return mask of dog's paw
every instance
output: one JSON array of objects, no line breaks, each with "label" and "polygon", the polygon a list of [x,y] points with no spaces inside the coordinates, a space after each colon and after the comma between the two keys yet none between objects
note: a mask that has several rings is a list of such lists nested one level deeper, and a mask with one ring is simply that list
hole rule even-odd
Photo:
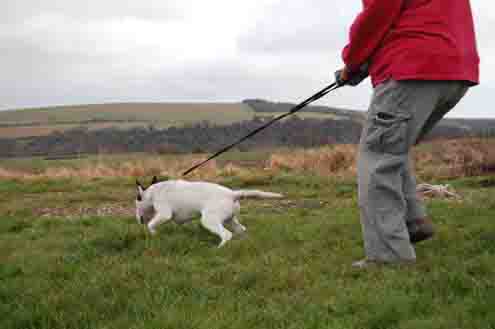
[{"label": "dog's paw", "polygon": [[247,235],[247,231],[246,228],[240,228],[234,231],[234,237],[239,238],[237,237],[242,237],[246,235]]}]

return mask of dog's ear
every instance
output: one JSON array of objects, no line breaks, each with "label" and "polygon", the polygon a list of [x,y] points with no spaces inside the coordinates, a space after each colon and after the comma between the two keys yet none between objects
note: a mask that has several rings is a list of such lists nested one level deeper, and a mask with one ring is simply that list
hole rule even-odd
[{"label": "dog's ear", "polygon": [[143,194],[145,189],[143,187],[139,181],[137,180],[136,179],[137,195],[137,200],[140,201],[142,200],[142,194]]},{"label": "dog's ear", "polygon": [[152,185],[158,183],[158,179],[157,176],[153,176],[153,178],[151,184]]}]

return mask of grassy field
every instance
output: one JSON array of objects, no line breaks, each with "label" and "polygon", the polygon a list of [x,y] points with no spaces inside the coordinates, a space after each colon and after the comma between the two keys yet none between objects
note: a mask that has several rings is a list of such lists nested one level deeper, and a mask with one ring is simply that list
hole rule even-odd
[{"label": "grassy field", "polygon": [[[83,126],[92,129],[98,129],[110,127],[127,128],[153,125],[158,128],[165,128],[173,126],[182,126],[207,121],[221,125],[229,124],[251,119],[255,116],[280,115],[280,113],[255,113],[249,106],[238,103],[128,103],[124,104],[113,104],[66,106],[48,108],[15,110],[9,111],[0,111],[0,137],[9,138],[46,135],[54,131],[62,131]],[[335,118],[335,115],[322,113],[308,113],[299,113],[301,118]]]},{"label": "grassy field", "polygon": [[[97,328],[298,328],[475,328],[484,329],[495,328],[495,280],[495,176],[471,177],[435,181],[430,183],[448,183],[462,196],[462,200],[428,199],[427,205],[438,230],[437,237],[417,246],[418,263],[411,266],[395,266],[356,270],[349,265],[363,256],[354,177],[340,178],[288,170],[266,171],[254,168],[249,175],[220,174],[211,179],[233,188],[256,188],[286,194],[286,199],[275,201],[244,201],[240,221],[249,229],[246,237],[234,240],[221,249],[215,248],[218,241],[195,222],[181,226],[171,224],[160,227],[158,236],[149,236],[133,217],[134,177],[37,178],[33,179],[3,178],[0,185],[0,328],[18,329]],[[266,155],[246,154],[245,160],[265,159]],[[29,163],[16,162],[10,167],[27,170]],[[61,168],[69,164],[50,161],[50,165]],[[30,162],[39,171],[48,165]],[[137,156],[125,161],[139,161]]]},{"label": "grassy field", "polygon": [[130,103],[117,104],[84,105],[76,106],[66,106],[47,108],[6,111],[0,112],[0,122],[5,123],[14,123],[27,124],[31,123],[52,124],[59,122],[72,122],[77,123],[91,120],[140,121],[166,122],[172,125],[211,119],[220,120],[224,118],[225,122],[229,122],[236,121],[240,118],[247,118],[240,103]]},{"label": "grassy field", "polygon": [[164,103],[130,103],[128,104],[112,104],[69,106],[37,109],[28,109],[0,112],[0,121],[4,126],[0,128],[0,137],[14,137],[37,136],[48,134],[56,130],[61,131],[81,126],[87,127],[91,129],[98,129],[108,127],[128,128],[135,126],[144,126],[153,125],[160,128],[172,126],[178,126],[205,121],[210,121],[225,124],[249,119],[253,116],[250,112],[243,109],[241,104],[235,103],[204,103],[192,104],[184,103],[180,104]]}]

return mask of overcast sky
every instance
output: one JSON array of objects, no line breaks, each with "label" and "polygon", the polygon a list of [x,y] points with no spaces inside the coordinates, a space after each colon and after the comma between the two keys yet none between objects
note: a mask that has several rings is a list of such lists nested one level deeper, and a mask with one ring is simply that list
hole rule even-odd
[{"label": "overcast sky", "polygon": [[[333,72],[342,65],[340,53],[347,40],[347,32],[350,24],[361,7],[361,0],[339,1],[317,0],[123,0],[2,0],[0,6],[0,109],[57,105],[117,102],[166,102],[239,101],[246,98],[263,98],[268,100],[298,102],[309,96],[333,81]],[[473,89],[450,116],[473,117],[495,117],[492,105],[495,100],[495,39],[492,31],[495,27],[495,3],[491,0],[476,0],[472,2],[478,36],[478,46],[481,58],[481,85]],[[334,94],[326,96],[319,104],[366,110],[371,91],[371,83],[367,82],[356,88],[342,88]]]}]

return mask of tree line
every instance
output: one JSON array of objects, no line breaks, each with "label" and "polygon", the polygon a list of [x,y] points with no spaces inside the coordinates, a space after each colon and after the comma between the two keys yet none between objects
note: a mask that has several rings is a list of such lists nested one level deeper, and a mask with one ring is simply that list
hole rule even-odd
[{"label": "tree line", "polygon": [[[114,128],[91,130],[82,127],[62,132],[57,132],[44,136],[10,139],[0,139],[0,156],[4,157],[44,155],[51,156],[82,153],[86,154],[109,153],[142,152],[169,153],[195,153],[212,152],[239,139],[267,122],[272,117],[256,117],[251,120],[221,126],[212,124],[208,122],[202,122],[181,127],[171,127],[163,129],[158,129],[153,126],[124,129]],[[361,130],[360,124],[350,120],[338,120],[302,119],[294,115],[287,119],[277,122],[268,128],[242,143],[237,149],[244,151],[260,148],[287,146],[312,147],[325,144],[340,143],[356,143]]]},{"label": "tree line", "polygon": [[[256,117],[251,120],[221,126],[206,122],[202,122],[181,127],[173,127],[162,129],[158,129],[151,125],[144,127],[137,127],[128,129],[110,128],[95,130],[90,130],[82,127],[62,132],[55,132],[47,136],[27,137],[12,139],[0,139],[0,157],[37,156],[53,156],[87,154],[139,152],[162,153],[210,153],[236,141],[267,122],[273,117]],[[296,115],[276,123],[239,145],[237,149],[241,151],[245,151],[263,148],[284,147],[312,147],[330,144],[351,143],[358,143],[362,128],[361,121],[306,118],[302,119]],[[429,138],[443,137],[449,138],[465,136],[466,130],[458,127],[446,125],[440,125],[430,134]]]}]

